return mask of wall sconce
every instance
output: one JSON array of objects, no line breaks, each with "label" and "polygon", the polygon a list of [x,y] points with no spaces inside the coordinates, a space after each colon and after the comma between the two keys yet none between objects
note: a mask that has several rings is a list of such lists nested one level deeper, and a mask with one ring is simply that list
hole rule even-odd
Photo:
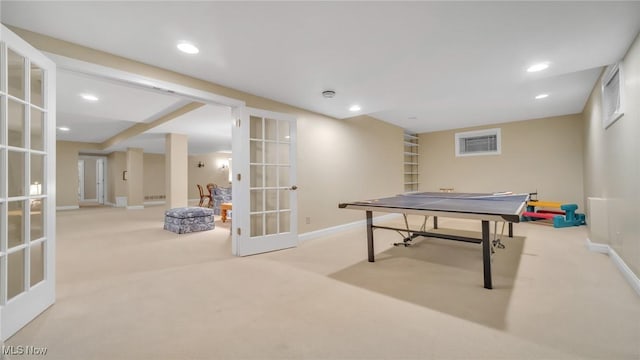
[{"label": "wall sconce", "polygon": [[40,195],[42,192],[42,184],[39,184],[37,181],[30,185],[30,195]]},{"label": "wall sconce", "polygon": [[205,166],[204,162],[203,161],[199,161],[197,165],[199,169],[200,168],[201,168]]}]

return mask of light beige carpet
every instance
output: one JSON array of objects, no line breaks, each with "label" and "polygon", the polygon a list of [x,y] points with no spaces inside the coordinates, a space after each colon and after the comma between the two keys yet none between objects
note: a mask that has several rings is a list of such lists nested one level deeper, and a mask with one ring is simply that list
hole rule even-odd
[{"label": "light beige carpet", "polygon": [[[409,249],[390,246],[401,239],[394,232],[376,230],[377,262],[367,263],[364,227],[301,243],[298,248],[243,258],[231,257],[229,227],[218,220],[214,231],[178,235],[162,230],[162,207],[150,207],[143,210],[105,209],[77,210],[58,213],[57,303],[6,342],[10,345],[30,345],[49,348],[46,359],[585,359],[640,359],[640,300],[605,255],[588,251],[585,246],[586,228],[557,229],[530,224],[515,224],[515,239],[505,239],[506,249],[497,251],[493,261],[494,290],[483,289],[480,245],[421,238]],[[478,222],[440,218],[440,226],[478,232]]]}]

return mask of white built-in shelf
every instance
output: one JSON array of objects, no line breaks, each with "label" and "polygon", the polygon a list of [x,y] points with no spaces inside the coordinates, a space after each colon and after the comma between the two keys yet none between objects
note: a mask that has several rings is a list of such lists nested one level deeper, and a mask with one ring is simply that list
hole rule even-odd
[{"label": "white built-in shelf", "polygon": [[419,144],[418,143],[418,136],[411,134],[405,132],[403,141],[404,147],[404,153],[405,159],[404,163],[405,167],[404,176],[404,192],[417,191],[419,183],[418,180],[419,175],[417,158],[419,154],[418,153]]}]

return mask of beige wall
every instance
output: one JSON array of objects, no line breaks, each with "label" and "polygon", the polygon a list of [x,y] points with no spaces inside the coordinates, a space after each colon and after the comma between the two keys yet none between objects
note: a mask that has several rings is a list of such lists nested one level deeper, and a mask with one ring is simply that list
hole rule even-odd
[{"label": "beige wall", "polygon": [[[602,125],[600,81],[597,83],[585,107],[584,114],[585,121],[584,134],[585,147],[584,172],[585,202],[588,197],[605,198],[606,229],[605,238],[593,238],[594,241],[607,243],[614,249],[636,275],[640,277],[640,209],[638,205],[640,201],[640,159],[640,80],[640,36],[634,42],[623,60],[623,69],[625,104],[624,115],[605,130]],[[590,232],[590,237],[595,235]]]},{"label": "beige wall", "polygon": [[[299,230],[303,232],[329,227],[334,225],[363,219],[363,212],[337,209],[337,205],[341,202],[395,195],[403,191],[403,148],[404,140],[403,129],[365,116],[342,120],[329,119],[325,117],[308,115],[298,121],[298,174]],[[311,224],[305,224],[308,216]]]},{"label": "beige wall", "polygon": [[155,154],[145,153],[143,157],[144,165],[143,163],[144,171],[144,191],[145,201],[163,201],[165,194],[165,154]]},{"label": "beige wall", "polygon": [[[583,123],[581,115],[566,116],[507,123],[489,126],[419,134],[420,152],[419,158],[420,184],[420,191],[437,191],[441,188],[452,188],[460,192],[486,192],[509,191],[521,193],[539,192],[539,199],[579,204],[579,212],[584,212],[582,170],[583,154],[582,131]],[[502,148],[501,155],[455,157],[455,132],[483,129],[501,128]]]},{"label": "beige wall", "polygon": [[78,206],[78,165],[79,153],[82,151],[88,151],[98,149],[98,144],[75,142],[61,141],[57,141],[56,146],[56,171],[57,177],[56,181],[57,185],[56,190],[56,206],[61,207]]},{"label": "beige wall", "polygon": [[[205,185],[209,183],[213,183],[222,187],[229,187],[230,185],[228,178],[228,168],[223,170],[220,168],[223,163],[228,163],[228,159],[233,155],[226,153],[212,153],[208,154],[189,156],[188,167],[188,195],[189,199],[199,199],[199,192],[197,188],[197,184],[202,185],[206,195],[207,191]],[[206,165],[200,168],[196,165],[201,161]]]},{"label": "beige wall", "polygon": [[[298,118],[298,172],[299,232],[302,233],[363,219],[363,213],[349,210],[338,210],[338,202],[399,193],[403,190],[402,167],[403,131],[399,128],[368,117],[340,120],[324,116],[194,78],[95,50],[17,28],[10,28],[35,47],[48,52],[198,89],[245,101],[248,106],[291,114]],[[306,218],[310,220],[307,225]]]},{"label": "beige wall", "polygon": [[144,201],[144,197],[143,193],[144,189],[144,180],[143,149],[139,148],[128,148],[126,152],[127,174],[126,186],[127,190],[127,206],[143,206]]},{"label": "beige wall", "polygon": [[106,202],[112,204],[116,204],[116,197],[122,197],[127,196],[126,182],[122,178],[122,172],[126,170],[126,154],[123,152],[113,152],[107,156],[107,195]]}]

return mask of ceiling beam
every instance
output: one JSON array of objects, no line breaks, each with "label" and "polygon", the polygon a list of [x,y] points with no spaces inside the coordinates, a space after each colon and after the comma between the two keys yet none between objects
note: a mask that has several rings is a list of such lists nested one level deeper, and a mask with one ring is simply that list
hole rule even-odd
[{"label": "ceiling beam", "polygon": [[183,106],[148,123],[138,123],[126,129],[101,143],[99,148],[105,150],[125,140],[143,133],[153,128],[170,121],[192,111],[193,111],[205,105],[204,103],[196,102],[192,102]]}]

